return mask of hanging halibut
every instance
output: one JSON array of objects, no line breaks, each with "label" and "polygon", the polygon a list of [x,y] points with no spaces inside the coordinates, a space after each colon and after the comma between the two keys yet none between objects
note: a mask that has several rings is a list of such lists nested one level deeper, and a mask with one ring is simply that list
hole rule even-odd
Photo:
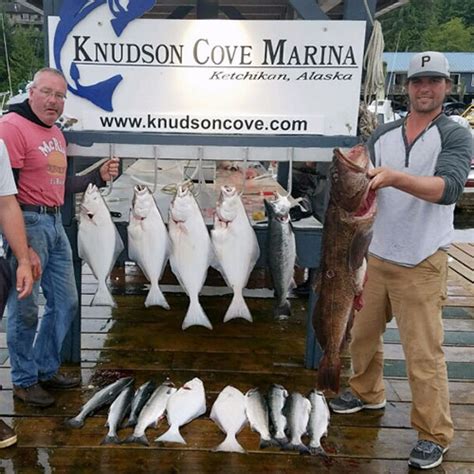
[{"label": "hanging halibut", "polygon": [[223,186],[217,203],[214,221],[214,227],[211,232],[211,236],[218,262],[218,268],[227,284],[234,292],[233,298],[224,318],[224,322],[240,317],[252,322],[252,316],[243,297],[242,292],[248,281],[251,272],[255,265],[260,253],[256,235],[250,223],[240,196],[235,187]]},{"label": "hanging halibut", "polygon": [[94,184],[89,184],[84,194],[80,209],[80,216],[78,232],[78,256],[89,265],[98,282],[98,288],[90,305],[97,306],[117,306],[107,286],[106,281],[112,269],[117,258],[124,248],[121,238],[113,222],[108,208],[98,188]]},{"label": "hanging halibut", "polygon": [[214,257],[210,237],[197,202],[188,188],[184,188],[180,185],[170,206],[168,227],[171,242],[170,265],[174,274],[190,299],[190,303],[182,325],[183,330],[194,325],[200,325],[212,330],[212,325],[199,302],[199,294],[206,279],[208,267]]},{"label": "hanging halibut", "polygon": [[145,306],[161,306],[169,311],[170,307],[158,285],[158,282],[162,275],[168,259],[169,251],[169,237],[164,223],[150,190],[146,187],[138,185],[134,187],[134,194],[128,229],[128,250],[130,258],[138,264],[151,285],[149,292],[145,301]]}]

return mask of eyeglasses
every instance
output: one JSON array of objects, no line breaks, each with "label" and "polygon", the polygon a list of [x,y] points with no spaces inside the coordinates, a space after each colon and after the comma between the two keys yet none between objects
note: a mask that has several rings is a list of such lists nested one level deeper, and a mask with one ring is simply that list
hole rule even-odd
[{"label": "eyeglasses", "polygon": [[46,88],[37,89],[37,87],[36,86],[32,87],[38,90],[40,94],[46,97],[53,97],[59,101],[65,101],[67,97],[66,96],[65,94],[58,92],[53,91],[52,89]]}]

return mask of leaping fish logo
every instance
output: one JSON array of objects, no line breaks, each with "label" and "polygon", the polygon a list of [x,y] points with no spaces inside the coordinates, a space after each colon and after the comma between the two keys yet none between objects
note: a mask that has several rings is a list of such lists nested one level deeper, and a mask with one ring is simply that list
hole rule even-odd
[{"label": "leaping fish logo", "polygon": [[[142,15],[153,7],[155,0],[129,0],[127,8],[122,7],[120,0],[64,0],[60,14],[60,19],[54,37],[54,57],[56,68],[64,72],[61,63],[61,51],[72,30],[85,18],[98,7],[107,3],[110,11],[114,17],[110,22],[115,33],[119,37],[130,22]],[[123,78],[121,74],[115,75],[103,81],[90,85],[81,85],[80,80],[80,72],[78,66],[71,62],[69,75],[74,84],[68,83],[68,89],[71,93],[88,100],[104,110],[113,112],[112,98],[116,88]]]}]

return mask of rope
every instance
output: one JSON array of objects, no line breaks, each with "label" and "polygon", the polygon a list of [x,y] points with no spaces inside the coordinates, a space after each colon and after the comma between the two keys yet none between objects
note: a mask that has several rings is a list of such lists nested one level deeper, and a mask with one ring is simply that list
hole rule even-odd
[{"label": "rope", "polygon": [[13,91],[12,87],[11,74],[9,59],[8,47],[7,44],[5,28],[4,13],[1,13],[2,24],[3,40],[5,51],[5,56],[7,72],[9,86],[10,96],[13,96]]},{"label": "rope", "polygon": [[[364,93],[363,100],[359,108],[359,135],[365,140],[369,137],[378,125],[377,114],[377,99],[379,95],[384,93],[385,77],[383,67],[383,60],[384,40],[381,25],[379,21],[374,21],[368,8],[367,1],[364,1],[369,18],[373,25],[373,29],[364,58],[365,79],[364,82]],[[368,110],[369,101],[374,98],[376,101],[376,108],[374,113]]]},{"label": "rope", "polygon": [[375,21],[373,29],[367,48],[364,58],[364,68],[366,72],[364,84],[364,103],[368,105],[370,98],[377,95],[377,92],[384,91],[385,77],[383,67],[383,60],[384,40],[381,25],[379,21]]}]

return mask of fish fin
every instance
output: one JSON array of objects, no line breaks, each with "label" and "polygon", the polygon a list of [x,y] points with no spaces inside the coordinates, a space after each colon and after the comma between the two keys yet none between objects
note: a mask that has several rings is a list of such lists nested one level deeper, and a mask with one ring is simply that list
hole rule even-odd
[{"label": "fish fin", "polygon": [[276,440],[272,439],[262,439],[261,437],[259,447],[260,449],[264,449],[269,447],[273,447],[280,446],[280,445]]},{"label": "fish fin", "polygon": [[224,318],[224,322],[227,322],[233,319],[238,318],[242,318],[248,320],[249,322],[253,322],[253,318],[240,290],[239,292],[234,292],[234,294],[231,303],[227,310]]},{"label": "fish fin", "polygon": [[283,450],[290,451],[297,451],[301,454],[309,454],[310,450],[303,444],[302,443],[296,444],[289,442],[282,447]]},{"label": "fish fin", "polygon": [[117,435],[110,436],[108,435],[102,440],[101,445],[114,444],[120,444],[120,440]]},{"label": "fish fin", "polygon": [[184,330],[192,326],[203,326],[211,330],[214,329],[198,300],[191,300],[188,310],[182,324],[182,329]]},{"label": "fish fin", "polygon": [[288,439],[285,435],[285,437],[277,438],[275,438],[275,441],[281,446],[283,446],[287,444],[288,443]]},{"label": "fish fin", "polygon": [[151,284],[151,286],[144,304],[145,304],[145,307],[156,306],[160,306],[169,311],[170,307],[166,299],[161,290],[157,284]]},{"label": "fish fin", "polygon": [[222,452],[220,451],[229,452],[234,452],[243,453],[247,452],[245,450],[240,444],[237,440],[235,436],[233,436],[227,435],[224,441],[217,446],[211,451],[218,452]]},{"label": "fish fin", "polygon": [[328,456],[325,450],[320,446],[314,447],[310,445],[309,447],[309,451],[311,455],[318,455],[327,458]]},{"label": "fish fin", "polygon": [[66,425],[73,428],[82,428],[84,425],[84,420],[76,417],[74,418],[72,418],[66,421]]},{"label": "fish fin", "polygon": [[339,389],[339,381],[340,377],[341,363],[340,358],[338,354],[333,354],[333,357],[331,358],[325,353],[322,358],[319,365],[318,370],[318,381],[317,385],[319,390],[331,389],[333,392],[338,393]]},{"label": "fish fin", "polygon": [[105,282],[101,283],[99,282],[98,288],[91,302],[91,306],[106,306],[115,307],[117,306]]},{"label": "fish fin", "polygon": [[275,304],[273,312],[275,320],[276,319],[288,319],[291,315],[291,306],[288,300],[285,299],[283,303],[281,305]]},{"label": "fish fin", "polygon": [[138,443],[147,446],[149,446],[149,442],[145,434],[144,434],[141,436],[135,436],[132,434],[123,441],[123,443],[127,444],[132,443]]},{"label": "fish fin", "polygon": [[172,425],[166,432],[154,440],[157,442],[171,442],[183,444],[187,444],[183,437],[181,435],[178,427],[174,428]]}]

